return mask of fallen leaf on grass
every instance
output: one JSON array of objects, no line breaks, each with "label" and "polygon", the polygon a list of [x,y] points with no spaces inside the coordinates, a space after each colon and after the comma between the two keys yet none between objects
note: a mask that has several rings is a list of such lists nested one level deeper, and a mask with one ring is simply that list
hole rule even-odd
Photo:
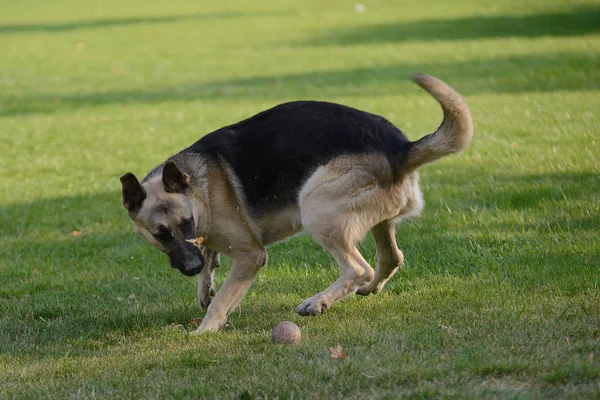
[{"label": "fallen leaf on grass", "polygon": [[441,325],[440,326],[444,332],[448,335],[452,335],[454,331],[454,328],[450,327],[452,326]]},{"label": "fallen leaf on grass", "polygon": [[335,347],[330,348],[330,355],[331,359],[344,359],[346,358],[346,354],[344,353],[342,348],[341,345],[338,345]]},{"label": "fallen leaf on grass", "polygon": [[199,318],[193,318],[189,320],[188,319],[187,325],[192,326],[198,327],[200,325],[201,321],[201,319]]}]

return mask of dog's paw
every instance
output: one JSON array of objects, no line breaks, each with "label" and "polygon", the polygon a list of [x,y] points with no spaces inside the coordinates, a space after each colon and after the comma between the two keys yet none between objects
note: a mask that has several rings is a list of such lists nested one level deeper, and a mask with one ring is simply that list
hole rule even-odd
[{"label": "dog's paw", "polygon": [[204,335],[212,333],[218,333],[219,331],[220,330],[208,329],[203,329],[197,328],[196,330],[189,332],[189,334],[195,336]]},{"label": "dog's paw", "polygon": [[199,291],[198,296],[198,302],[201,308],[206,309],[207,309],[216,295],[216,293],[214,285],[208,289],[203,291]]},{"label": "dog's paw", "polygon": [[371,285],[370,284],[359,287],[356,292],[357,295],[366,296],[370,295],[371,294],[377,294],[381,291],[381,287],[375,285]]},{"label": "dog's paw", "polygon": [[303,316],[315,316],[324,313],[329,306],[329,304],[322,299],[311,298],[302,302],[296,309],[297,313]]},{"label": "dog's paw", "polygon": [[198,303],[201,308],[207,309],[216,295],[216,286],[214,282],[210,280],[200,280],[199,278],[197,295]]},{"label": "dog's paw", "polygon": [[198,335],[206,333],[215,332],[219,332],[223,326],[225,326],[226,321],[220,321],[213,319],[208,319],[205,317],[198,328],[194,331],[189,333],[193,335]]}]

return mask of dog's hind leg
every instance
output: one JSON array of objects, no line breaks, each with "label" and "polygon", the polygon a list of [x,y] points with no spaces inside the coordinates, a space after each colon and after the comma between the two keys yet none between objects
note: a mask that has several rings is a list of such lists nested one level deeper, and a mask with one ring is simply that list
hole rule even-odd
[{"label": "dog's hind leg", "polygon": [[300,315],[316,315],[321,313],[336,301],[347,295],[354,293],[358,288],[368,284],[374,277],[375,272],[359,252],[356,245],[376,223],[382,220],[382,190],[373,172],[370,171],[368,160],[363,163],[366,167],[360,164],[361,158],[346,158],[318,169],[307,182],[300,194],[300,205],[302,225],[322,246],[332,254],[340,270],[340,277],[327,289],[306,300],[295,309]]},{"label": "dog's hind leg", "polygon": [[395,234],[395,223],[391,220],[386,220],[374,226],[371,230],[377,249],[377,266],[374,279],[368,284],[359,288],[356,293],[360,295],[366,295],[379,293],[383,288],[385,284],[402,265],[404,260],[403,252],[397,248]]},{"label": "dog's hind leg", "polygon": [[354,293],[358,288],[370,281],[373,277],[374,272],[372,268],[360,254],[355,246],[350,246],[346,243],[340,243],[336,246],[328,245],[323,245],[334,257],[340,269],[340,277],[330,286],[325,290],[304,301],[296,308],[296,312],[304,316],[321,314],[333,303],[345,296]]}]

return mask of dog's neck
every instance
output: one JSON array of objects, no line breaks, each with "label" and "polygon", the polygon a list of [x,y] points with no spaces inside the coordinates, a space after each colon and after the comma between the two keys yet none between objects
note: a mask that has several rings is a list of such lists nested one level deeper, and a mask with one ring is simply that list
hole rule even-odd
[{"label": "dog's neck", "polygon": [[247,211],[245,204],[237,200],[244,198],[237,192],[239,189],[234,176],[230,176],[228,166],[215,162],[210,162],[205,170],[206,178],[206,185],[196,190],[194,194],[197,208],[206,210],[204,221],[199,222],[198,231],[204,239],[203,243],[206,247],[228,255],[240,250],[251,248],[261,247],[260,232],[254,221]]}]

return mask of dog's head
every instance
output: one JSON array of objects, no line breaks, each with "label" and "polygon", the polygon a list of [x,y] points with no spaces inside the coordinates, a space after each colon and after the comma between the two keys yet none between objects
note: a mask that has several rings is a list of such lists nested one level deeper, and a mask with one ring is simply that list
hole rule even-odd
[{"label": "dog's head", "polygon": [[173,161],[167,161],[160,173],[141,184],[133,173],[127,173],[120,178],[122,185],[123,204],[134,223],[136,232],[140,233],[150,244],[168,255],[172,267],[176,268],[186,276],[192,276],[200,273],[204,265],[204,259],[199,248],[187,241],[198,238],[199,219],[204,217],[204,210],[199,210],[199,203],[195,201],[192,189],[190,185],[190,177],[179,169]]}]

